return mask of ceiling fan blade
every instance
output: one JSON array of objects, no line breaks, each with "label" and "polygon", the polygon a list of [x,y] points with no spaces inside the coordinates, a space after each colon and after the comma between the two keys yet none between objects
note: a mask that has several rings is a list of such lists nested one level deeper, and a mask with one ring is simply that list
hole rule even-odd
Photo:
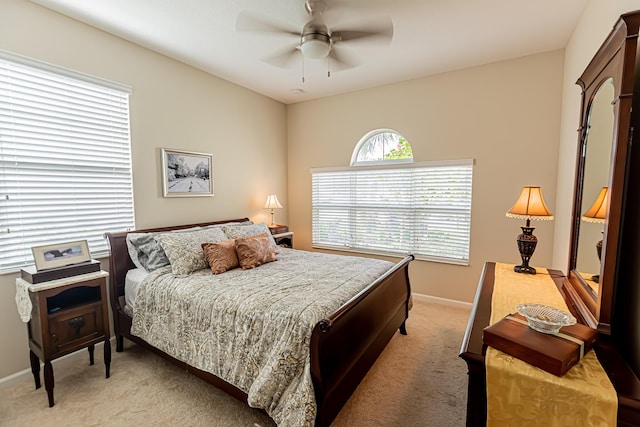
[{"label": "ceiling fan blade", "polygon": [[300,37],[300,32],[295,28],[282,24],[271,22],[252,14],[245,12],[241,12],[236,19],[236,31],[249,32],[263,32],[276,33],[297,36],[295,37]]},{"label": "ceiling fan blade", "polygon": [[282,68],[287,68],[292,64],[293,60],[301,55],[301,53],[296,45],[292,47],[289,47],[276,52],[264,58],[263,57],[263,61],[275,66]]},{"label": "ceiling fan blade", "polygon": [[389,23],[374,25],[362,30],[341,30],[337,29],[333,31],[331,35],[334,42],[361,41],[372,41],[384,43],[390,43],[393,37],[394,29],[392,21],[387,22]]},{"label": "ceiling fan blade", "polygon": [[335,47],[331,49],[329,54],[330,62],[330,68],[336,71],[344,70],[356,67],[361,63],[352,57],[349,57],[343,53],[339,53]]}]

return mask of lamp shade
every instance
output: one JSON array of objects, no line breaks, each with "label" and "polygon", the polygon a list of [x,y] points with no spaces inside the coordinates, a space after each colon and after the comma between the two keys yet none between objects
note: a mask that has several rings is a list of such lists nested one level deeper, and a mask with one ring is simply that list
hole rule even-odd
[{"label": "lamp shade", "polygon": [[608,199],[608,187],[603,187],[595,201],[589,210],[583,214],[581,218],[583,221],[597,223],[604,223],[606,218],[607,213]]},{"label": "lamp shade", "polygon": [[553,214],[548,209],[544,201],[541,189],[541,187],[530,186],[526,186],[522,188],[520,196],[516,202],[506,214],[507,217],[520,219],[553,220],[554,218]]},{"label": "lamp shade", "polygon": [[282,206],[279,201],[276,195],[274,194],[268,196],[265,204],[264,208],[269,209],[282,208]]}]

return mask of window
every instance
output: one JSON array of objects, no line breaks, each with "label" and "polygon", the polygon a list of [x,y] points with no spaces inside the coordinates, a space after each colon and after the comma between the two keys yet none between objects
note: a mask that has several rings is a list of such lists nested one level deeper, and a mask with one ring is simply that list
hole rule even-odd
[{"label": "window", "polygon": [[[386,162],[377,160],[371,166],[359,161],[353,167],[312,169],[312,245],[317,248],[397,255],[412,253],[419,259],[462,264],[468,264],[469,252],[473,160],[411,163]],[[357,158],[364,144],[359,143],[354,152],[353,160]]]},{"label": "window", "polygon": [[108,231],[126,230],[134,226],[129,126],[129,88],[0,51],[0,271],[13,270],[32,263],[31,247],[53,243],[87,239],[94,258],[103,254],[108,250],[103,234]]},{"label": "window", "polygon": [[357,145],[352,156],[351,165],[357,165],[372,164],[382,162],[388,163],[392,161],[395,162],[413,162],[413,155],[411,147],[407,140],[400,134],[392,130],[384,129],[371,132],[363,137]]}]

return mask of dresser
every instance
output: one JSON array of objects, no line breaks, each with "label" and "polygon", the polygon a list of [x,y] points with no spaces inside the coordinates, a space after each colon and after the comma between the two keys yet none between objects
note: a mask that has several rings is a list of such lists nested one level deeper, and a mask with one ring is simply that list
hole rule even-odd
[{"label": "dresser", "polygon": [[[467,426],[485,426],[487,418],[487,389],[485,360],[487,349],[483,343],[482,336],[483,329],[490,324],[492,301],[496,279],[496,262],[486,262],[481,275],[469,320],[460,351],[460,356],[467,363],[468,377]],[[599,361],[616,391],[618,400],[617,419],[618,426],[640,426],[640,384],[635,376],[623,359],[621,354],[606,336],[598,337],[595,352]],[[556,270],[549,270],[549,277],[555,284],[559,293],[572,311],[571,299],[566,297],[565,278],[561,272]],[[528,275],[522,275],[523,279]]]}]

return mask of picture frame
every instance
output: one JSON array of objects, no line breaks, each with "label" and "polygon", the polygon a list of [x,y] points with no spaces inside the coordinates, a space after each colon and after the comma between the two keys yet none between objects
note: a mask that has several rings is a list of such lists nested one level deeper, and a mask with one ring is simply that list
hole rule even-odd
[{"label": "picture frame", "polygon": [[213,166],[213,154],[169,149],[162,148],[162,173],[163,197],[185,197],[214,196]]},{"label": "picture frame", "polygon": [[37,271],[46,270],[91,261],[91,255],[88,246],[87,240],[80,240],[76,241],[64,242],[33,247],[31,247],[35,265]]}]

